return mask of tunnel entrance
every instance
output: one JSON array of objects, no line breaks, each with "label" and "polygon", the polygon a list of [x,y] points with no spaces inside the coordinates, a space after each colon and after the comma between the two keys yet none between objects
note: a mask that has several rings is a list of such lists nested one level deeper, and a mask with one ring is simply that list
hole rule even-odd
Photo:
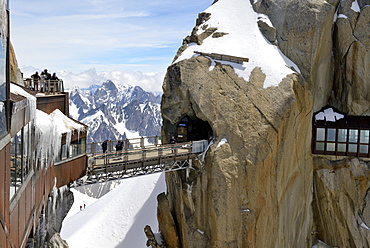
[{"label": "tunnel entrance", "polygon": [[203,140],[203,139],[208,140],[213,134],[212,128],[211,127],[208,122],[202,120],[198,118],[193,119],[188,116],[184,116],[177,125],[176,136],[177,142],[186,142],[190,141]]}]

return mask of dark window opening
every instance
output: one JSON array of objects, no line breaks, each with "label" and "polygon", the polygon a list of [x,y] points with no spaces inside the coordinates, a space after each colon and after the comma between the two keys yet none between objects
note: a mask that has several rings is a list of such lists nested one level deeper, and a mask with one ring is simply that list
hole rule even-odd
[{"label": "dark window opening", "polygon": [[177,142],[184,142],[202,140],[208,140],[211,136],[212,138],[213,133],[212,129],[208,122],[202,120],[198,118],[193,119],[188,116],[185,116],[185,117],[181,119],[179,123],[177,124],[176,135],[175,139],[176,137]]},{"label": "dark window opening", "polygon": [[56,160],[56,162],[62,161],[71,158],[76,157],[82,154],[86,153],[86,137],[82,137],[77,140],[71,141],[70,144],[62,144],[59,156]]}]

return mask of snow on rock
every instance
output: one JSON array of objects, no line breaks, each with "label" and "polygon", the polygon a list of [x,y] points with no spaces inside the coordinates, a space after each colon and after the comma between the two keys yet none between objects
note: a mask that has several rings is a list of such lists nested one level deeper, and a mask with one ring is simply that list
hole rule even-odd
[{"label": "snow on rock", "polygon": [[[261,16],[254,11],[249,1],[243,0],[220,0],[203,12],[211,13],[210,19],[202,24],[199,28],[200,31],[204,28],[217,28],[217,32],[227,33],[227,35],[217,38],[210,36],[204,40],[203,44],[199,45],[194,43],[190,44],[174,63],[199,55],[195,54],[194,51],[198,51],[204,53],[216,53],[246,58],[250,61],[240,64],[223,61],[216,61],[218,62],[231,65],[235,70],[238,75],[248,81],[251,71],[256,67],[260,67],[266,77],[264,84],[264,88],[272,86],[278,86],[282,79],[295,72],[289,67],[294,67],[295,70],[299,72],[298,67],[279,50],[277,46],[273,45],[267,41],[258,28],[257,22]],[[271,24],[266,15],[264,21]]]},{"label": "snow on rock", "polygon": [[224,144],[228,142],[226,138],[225,138],[221,139],[221,140],[218,144],[216,148],[216,149],[223,145]]},{"label": "snow on rock", "polygon": [[366,229],[366,230],[370,230],[370,228],[363,222],[359,225],[362,227]]},{"label": "snow on rock", "polygon": [[351,9],[356,12],[360,12],[361,11],[358,3],[358,0],[356,0],[352,2]]},{"label": "snow on rock", "polygon": [[[98,200],[74,190],[75,201],[70,212],[64,221],[61,233],[61,237],[66,240],[70,248],[92,248],[129,247],[142,248],[146,247],[146,237],[144,231],[145,225],[150,225],[154,233],[158,228],[156,216],[157,208],[157,195],[166,190],[164,177],[164,173],[157,173],[150,175],[142,176],[133,178],[123,179],[117,187],[103,196]],[[85,203],[86,208],[83,208]],[[79,209],[82,205],[82,210]]]},{"label": "snow on rock", "polygon": [[331,108],[327,108],[329,109],[326,109],[322,112],[317,113],[315,116],[315,120],[324,120],[334,122],[337,120],[344,118],[344,115],[334,112],[335,111]]}]

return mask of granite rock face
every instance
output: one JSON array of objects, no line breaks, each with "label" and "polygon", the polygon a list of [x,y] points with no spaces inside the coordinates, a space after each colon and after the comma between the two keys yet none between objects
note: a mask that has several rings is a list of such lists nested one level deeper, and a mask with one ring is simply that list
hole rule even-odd
[{"label": "granite rock face", "polygon": [[[167,174],[168,199],[172,204],[172,211],[178,227],[181,243],[180,247],[284,247],[291,243],[292,238],[297,240],[297,247],[304,245],[311,228],[311,217],[312,159],[306,148],[310,142],[308,130],[311,122],[310,108],[304,107],[312,105],[312,100],[301,78],[293,74],[285,78],[279,87],[262,88],[264,74],[257,68],[253,71],[250,83],[239,77],[230,66],[218,64],[213,70],[209,71],[210,61],[203,57],[197,57],[174,64],[169,68],[164,84],[164,95],[162,105],[162,113],[165,132],[173,132],[174,125],[184,116],[201,119],[208,122],[212,128],[216,143],[208,152],[204,163],[196,165],[198,170],[187,177],[184,171]],[[223,138],[227,139],[227,143],[217,148],[217,144]],[[291,228],[279,229],[288,224]],[[291,199],[296,199],[293,205]]]},{"label": "granite rock face", "polygon": [[355,11],[352,6],[353,2],[349,0],[343,1],[338,11],[338,18],[334,26],[334,33],[333,38],[335,49],[335,63],[334,86],[333,91],[335,101],[333,102],[346,112],[353,115],[370,115],[370,98],[369,94],[370,66],[370,5],[369,1],[358,1],[360,12]]},{"label": "granite rock face", "polygon": [[314,196],[313,205],[314,218],[316,226],[315,231],[318,238],[335,247],[369,247],[370,243],[369,218],[370,205],[368,193],[370,185],[370,177],[369,162],[360,161],[356,158],[348,158],[338,161],[332,161],[328,158],[322,157],[316,157],[314,161],[315,166],[313,179],[314,183]]},{"label": "granite rock face", "polygon": [[[177,236],[180,244],[170,247],[312,247],[370,247],[369,229],[364,228],[370,225],[369,171],[368,163],[355,158],[343,158],[319,156],[311,154],[311,131],[312,114],[326,105],[330,104],[347,114],[368,115],[370,108],[370,92],[367,84],[370,75],[369,42],[369,1],[333,0],[329,1],[260,0],[251,2],[255,11],[268,16],[272,25],[260,24],[261,32],[299,67],[300,71],[286,76],[277,87],[262,88],[266,76],[258,66],[252,71],[248,80],[239,77],[231,66],[218,63],[210,71],[211,59],[200,56],[180,61],[169,66],[163,85],[162,112],[163,123],[162,136],[175,133],[177,125],[185,115],[194,120],[199,119],[207,123],[212,130],[212,143],[203,159],[193,160],[193,170],[166,173],[167,194],[158,198],[159,209],[169,209],[171,216],[159,219],[161,233],[168,232],[167,226],[171,226],[171,232]],[[189,41],[197,41],[197,26],[185,40],[177,55],[186,49]],[[173,232],[172,222],[177,226]],[[209,16],[200,13],[200,17]]]}]

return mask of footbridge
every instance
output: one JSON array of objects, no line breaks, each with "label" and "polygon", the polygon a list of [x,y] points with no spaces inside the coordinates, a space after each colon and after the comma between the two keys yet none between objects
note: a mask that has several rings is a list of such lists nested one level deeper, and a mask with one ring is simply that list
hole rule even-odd
[{"label": "footbridge", "polygon": [[146,146],[142,145],[138,147],[131,146],[122,151],[116,152],[112,151],[105,153],[95,153],[93,148],[89,150],[90,152],[88,159],[87,175],[83,178],[75,182],[77,185],[101,182],[111,180],[134,177],[144,175],[160,172],[177,170],[189,168],[192,164],[192,160],[205,151],[208,145],[208,140],[198,140],[200,141],[195,141],[173,144],[159,145],[157,143]]}]

